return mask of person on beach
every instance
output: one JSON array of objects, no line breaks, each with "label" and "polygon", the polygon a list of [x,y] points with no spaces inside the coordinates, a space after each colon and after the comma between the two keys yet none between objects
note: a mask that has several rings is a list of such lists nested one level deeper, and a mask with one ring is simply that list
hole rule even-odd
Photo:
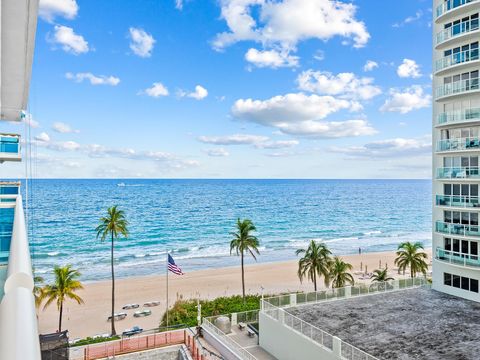
[{"label": "person on beach", "polygon": [[361,255],[361,247],[359,247],[358,252],[359,250],[359,255]]}]

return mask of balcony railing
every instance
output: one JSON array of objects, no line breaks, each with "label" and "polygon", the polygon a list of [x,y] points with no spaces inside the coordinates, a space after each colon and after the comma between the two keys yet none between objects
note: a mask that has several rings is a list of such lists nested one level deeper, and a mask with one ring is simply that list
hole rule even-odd
[{"label": "balcony railing", "polygon": [[436,46],[452,38],[474,31],[479,29],[479,19],[473,19],[468,21],[462,22],[454,25],[437,33],[436,38]]},{"label": "balcony railing", "polygon": [[440,59],[436,61],[435,66],[435,70],[436,72],[450,67],[455,65],[472,61],[479,60],[479,49],[473,49],[451,54]]},{"label": "balcony railing", "polygon": [[454,179],[475,178],[479,178],[480,176],[479,167],[444,167],[437,169],[437,179]]},{"label": "balcony railing", "polygon": [[436,16],[437,18],[441,16],[447,12],[461,6],[469,3],[472,2],[479,1],[477,0],[449,0],[445,1],[436,8]]},{"label": "balcony railing", "polygon": [[470,196],[448,195],[436,195],[436,205],[439,206],[455,207],[464,208],[480,208],[480,201],[478,196]]},{"label": "balcony railing", "polygon": [[480,108],[471,108],[469,109],[459,110],[441,113],[437,117],[437,124],[442,125],[452,123],[462,122],[475,121],[480,121]]},{"label": "balcony railing", "polygon": [[20,160],[21,158],[20,136],[13,134],[4,134],[0,133],[0,161],[11,160]]},{"label": "balcony railing", "polygon": [[462,254],[464,253],[450,251],[442,249],[437,247],[436,250],[436,259],[458,265],[465,266],[476,267],[480,267],[480,260],[478,255]]},{"label": "balcony railing", "polygon": [[472,78],[474,79],[462,80],[446,84],[437,88],[436,91],[436,99],[448,96],[466,92],[479,90],[479,78]]},{"label": "balcony railing", "polygon": [[436,232],[444,234],[461,236],[472,237],[480,237],[480,229],[478,225],[467,225],[455,223],[448,223],[440,221],[436,221],[435,228]]},{"label": "balcony railing", "polygon": [[442,140],[438,141],[437,146],[437,151],[446,151],[469,150],[478,150],[480,147],[480,141],[478,137],[468,137],[470,138],[447,139]]},{"label": "balcony railing", "polygon": [[10,181],[0,181],[0,195],[18,195],[19,193],[20,186],[20,182]]}]

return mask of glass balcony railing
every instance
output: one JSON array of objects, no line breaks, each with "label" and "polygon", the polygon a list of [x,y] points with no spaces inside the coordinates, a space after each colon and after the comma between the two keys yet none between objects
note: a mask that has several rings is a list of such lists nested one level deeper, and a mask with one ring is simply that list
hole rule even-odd
[{"label": "glass balcony railing", "polygon": [[474,31],[479,29],[479,19],[473,19],[468,21],[467,21],[456,24],[448,28],[443,30],[436,34],[436,46],[452,38]]},{"label": "glass balcony railing", "polygon": [[446,69],[450,67],[458,64],[465,63],[472,61],[479,60],[479,49],[474,49],[472,50],[468,50],[452,54],[444,57],[436,61],[435,66],[435,72]]},{"label": "glass balcony railing", "polygon": [[443,234],[463,236],[478,237],[480,236],[480,227],[477,225],[467,225],[455,223],[448,223],[440,221],[435,222],[435,231]]},{"label": "glass balcony railing", "polygon": [[480,260],[478,255],[466,254],[446,250],[436,247],[436,259],[458,265],[477,267],[480,267]]},{"label": "glass balcony railing", "polygon": [[452,123],[462,122],[475,121],[480,121],[480,108],[472,108],[468,109],[446,112],[438,114],[437,119],[437,124],[440,125]]},{"label": "glass balcony railing", "polygon": [[0,133],[0,153],[2,153],[6,155],[15,155],[20,153],[20,136],[18,135],[8,134],[4,134]]},{"label": "glass balcony railing", "polygon": [[479,1],[477,0],[448,0],[446,1],[445,1],[436,8],[436,16],[437,18],[441,16],[447,12],[465,4],[472,2]]},{"label": "glass balcony railing", "polygon": [[480,201],[478,196],[471,196],[449,195],[436,195],[436,206],[443,206],[463,208],[480,208]]},{"label": "glass balcony railing", "polygon": [[454,179],[475,178],[480,178],[479,167],[445,167],[437,169],[437,179]]},{"label": "glass balcony railing", "polygon": [[474,79],[462,80],[446,84],[437,88],[436,91],[436,99],[446,96],[453,95],[466,92],[479,90],[479,78],[472,78]]},{"label": "glass balcony railing", "polygon": [[14,182],[1,182],[0,180],[0,195],[18,195],[19,193],[20,187],[20,183]]},{"label": "glass balcony railing", "polygon": [[478,137],[472,138],[447,139],[438,141],[436,151],[447,151],[468,150],[476,150],[480,149],[480,141]]}]

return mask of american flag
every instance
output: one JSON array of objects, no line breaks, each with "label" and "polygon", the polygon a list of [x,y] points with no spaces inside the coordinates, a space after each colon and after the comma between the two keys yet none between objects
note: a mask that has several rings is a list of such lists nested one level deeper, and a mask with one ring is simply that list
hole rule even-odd
[{"label": "american flag", "polygon": [[174,260],[170,254],[168,254],[168,270],[177,275],[182,275],[184,274],[181,269],[180,267],[175,264]]}]

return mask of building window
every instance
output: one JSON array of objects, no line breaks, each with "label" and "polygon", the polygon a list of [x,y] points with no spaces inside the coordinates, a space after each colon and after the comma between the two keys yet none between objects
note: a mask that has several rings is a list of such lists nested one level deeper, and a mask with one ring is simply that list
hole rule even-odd
[{"label": "building window", "polygon": [[453,275],[449,273],[444,273],[444,285],[448,286],[452,286],[457,288],[461,288],[463,290],[472,292],[479,293],[479,281],[476,279],[471,279],[466,277],[462,277],[458,275]]}]

